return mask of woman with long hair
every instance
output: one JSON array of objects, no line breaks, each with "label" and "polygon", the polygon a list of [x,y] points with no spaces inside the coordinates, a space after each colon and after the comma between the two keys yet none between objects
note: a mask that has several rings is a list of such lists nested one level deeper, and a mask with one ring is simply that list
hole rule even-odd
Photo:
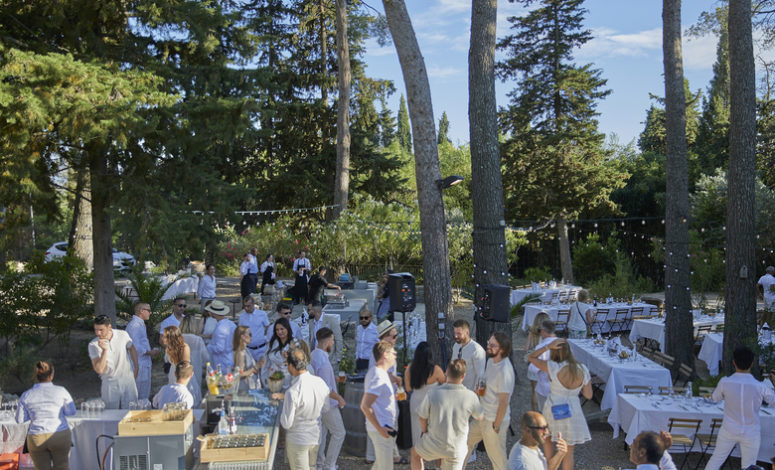
[{"label": "woman with long hair", "polygon": [[195,407],[202,401],[202,378],[204,371],[204,365],[210,361],[210,355],[205,343],[200,335],[202,330],[202,319],[194,315],[186,315],[181,322],[179,327],[185,342],[190,348],[191,363],[193,368],[192,387],[194,390],[192,393],[194,399]]},{"label": "woman with long hair", "polygon": [[[551,319],[547,312],[541,312],[535,317],[531,326],[528,330],[528,335],[525,349],[528,353],[532,352],[541,341],[540,327],[544,321]],[[538,379],[539,370],[531,364],[528,367],[528,377],[531,387],[531,409],[539,412],[536,394],[536,387]],[[527,356],[524,357],[527,361]]]},{"label": "woman with long hair", "polygon": [[164,329],[161,341],[166,350],[166,359],[172,366],[168,375],[168,384],[174,384],[177,380],[174,373],[177,363],[184,362],[190,362],[191,356],[191,352],[190,348],[186,343],[181,331],[178,326],[169,326]]},{"label": "woman with long hair", "polygon": [[284,387],[287,387],[290,382],[290,378],[287,367],[287,356],[294,339],[291,327],[289,322],[285,317],[280,317],[275,322],[273,326],[273,333],[269,342],[266,355],[266,360],[262,371],[261,378],[264,383],[273,373],[278,371],[283,372],[285,378]]},{"label": "woman with long hair", "polygon": [[432,353],[429,344],[424,341],[418,344],[415,350],[414,357],[407,367],[404,377],[404,386],[407,392],[411,392],[410,402],[412,438],[413,446],[420,442],[421,431],[417,409],[427,393],[440,384],[445,383],[445,376],[441,367],[434,363]]},{"label": "woman with long hair", "polygon": [[[549,375],[551,390],[542,411],[549,427],[550,435],[544,445],[544,452],[547,460],[551,458],[554,452],[554,447],[550,441],[557,442],[559,433],[567,444],[567,453],[562,462],[562,470],[572,470],[574,466],[574,447],[592,439],[580,404],[579,393],[581,392],[586,399],[592,399],[593,393],[589,371],[584,364],[577,362],[571,351],[569,344],[563,339],[557,339],[549,345],[536,350],[528,356],[530,362]],[[548,350],[550,351],[550,361],[539,360],[539,356]]]},{"label": "woman with long hair", "polygon": [[238,326],[234,333],[233,342],[233,354],[234,366],[240,368],[239,381],[239,391],[241,392],[249,390],[249,383],[250,377],[258,373],[265,359],[263,359],[258,363],[254,360],[251,354],[247,351],[247,347],[252,339],[252,334],[249,326]]},{"label": "woman with long hair", "polygon": [[40,361],[35,364],[34,372],[37,383],[30,389],[24,392],[20,398],[16,416],[17,423],[23,423],[30,420],[27,438],[27,446],[36,469],[69,469],[69,456],[72,445],[71,432],[65,417],[74,415],[76,410],[72,397],[64,387],[53,385],[54,367],[48,362]]},{"label": "woman with long hair", "polygon": [[208,306],[212,303],[212,299],[205,302],[204,307],[205,307],[202,311],[202,320],[203,324],[202,329],[200,335],[203,339],[206,345],[209,344],[213,334],[217,325],[217,320],[214,319],[206,308]]}]

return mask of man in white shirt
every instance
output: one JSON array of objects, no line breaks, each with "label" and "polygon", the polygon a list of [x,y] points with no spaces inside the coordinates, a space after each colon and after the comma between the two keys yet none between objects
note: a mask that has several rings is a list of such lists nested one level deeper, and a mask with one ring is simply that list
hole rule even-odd
[{"label": "man in white shirt", "polygon": [[[734,374],[721,379],[710,397],[715,401],[724,400],[724,409],[722,425],[718,433],[715,449],[706,467],[707,470],[716,470],[721,467],[736,444],[740,447],[742,469],[746,468],[756,463],[761,439],[759,412],[763,400],[771,405],[775,404],[775,393],[769,385],[755,379],[750,371],[755,357],[753,352],[748,347],[738,346],[734,351],[733,356]],[[772,370],[769,375],[769,380],[773,382],[774,377]]]},{"label": "man in white shirt", "polygon": [[775,291],[772,290],[775,285],[775,266],[769,266],[766,269],[766,273],[758,281],[757,286],[761,286],[765,309],[774,306],[775,306]]},{"label": "man in white shirt", "polygon": [[168,384],[162,387],[153,399],[153,407],[157,409],[163,409],[165,404],[170,403],[185,403],[185,409],[192,409],[194,404],[194,397],[188,389],[188,385],[193,375],[193,367],[190,362],[182,361],[177,364],[175,372],[176,384]]},{"label": "man in white shirt", "polygon": [[101,398],[105,403],[107,409],[128,409],[130,401],[137,401],[137,390],[135,382],[139,370],[137,353],[129,335],[126,331],[112,329],[110,318],[105,315],[98,315],[94,321],[94,329],[96,337],[88,344],[88,351],[94,369],[99,375],[102,381],[101,390]]},{"label": "man in white shirt", "polygon": [[423,460],[431,461],[441,458],[441,469],[446,470],[462,470],[467,449],[467,438],[470,418],[481,419],[483,411],[478,398],[474,392],[466,388],[462,383],[467,369],[465,360],[455,358],[448,366],[446,372],[446,382],[427,393],[417,408],[421,433],[420,441],[415,443],[411,453],[413,470],[423,470]]},{"label": "man in white shirt", "polygon": [[[330,390],[329,409],[321,415],[322,425],[317,460],[318,466],[324,470],[336,470],[336,463],[346,434],[340,410],[345,406],[345,400],[339,395],[333,368],[329,360],[329,355],[334,345],[334,332],[326,326],[316,332],[317,348],[312,351],[310,363],[315,375],[323,379]],[[326,436],[329,432],[331,436],[327,450],[325,446]]]},{"label": "man in white shirt", "polygon": [[470,325],[466,320],[460,319],[453,322],[453,328],[455,343],[452,348],[452,359],[463,359],[466,363],[466,373],[462,383],[469,390],[474,391],[477,383],[484,375],[486,360],[486,354],[481,345],[471,339],[470,334]]},{"label": "man in white shirt", "polygon": [[266,332],[271,324],[265,311],[261,310],[255,308],[255,302],[251,294],[243,298],[243,309],[239,315],[238,325],[250,327],[251,333],[251,341],[247,346],[248,351],[256,362],[263,358],[266,352],[267,346]]},{"label": "man in white shirt", "polygon": [[559,434],[554,455],[547,461],[541,449],[548,435],[548,425],[542,414],[534,411],[529,411],[523,414],[521,421],[522,431],[522,439],[514,444],[510,452],[508,464],[509,470],[557,470],[561,463],[567,451],[567,444]]},{"label": "man in white shirt", "polygon": [[651,431],[644,431],[637,436],[630,447],[630,461],[637,465],[636,470],[660,470],[659,465],[665,449],[663,441],[659,434]]},{"label": "man in white shirt", "polygon": [[[291,306],[283,302],[278,302],[276,309],[278,317],[282,317],[287,319],[291,326],[292,332],[294,338],[303,338],[301,327],[299,326],[297,322],[292,320],[291,317],[292,310]],[[269,336],[271,337],[271,333]]]},{"label": "man in white shirt", "polygon": [[[529,366],[529,370],[536,374],[538,378],[535,390],[537,408],[533,411],[542,410],[550,391],[550,381],[548,373],[541,370],[531,363]],[[540,326],[541,341],[536,346],[535,351],[550,345],[553,341],[557,339],[555,332],[555,323],[550,320],[545,320]],[[545,361],[549,361],[551,351],[548,349],[537,358]]]},{"label": "man in white shirt", "polygon": [[484,419],[471,423],[467,442],[469,455],[480,441],[484,442],[485,449],[492,463],[494,470],[506,470],[507,466],[506,447],[506,441],[510,419],[510,398],[514,389],[515,376],[512,364],[508,358],[511,351],[511,338],[503,332],[495,332],[489,339],[487,345],[487,352],[488,360],[486,365],[485,378],[486,387],[484,395],[480,399],[484,413]]},{"label": "man in white shirt", "polygon": [[218,300],[213,300],[206,309],[210,313],[217,323],[210,342],[207,347],[209,353],[214,367],[220,365],[224,374],[228,373],[234,365],[233,358],[233,336],[237,326],[230,320],[225,318],[229,311],[229,307],[223,302]]},{"label": "man in white shirt", "polygon": [[215,265],[209,264],[206,269],[206,273],[200,278],[197,290],[197,295],[200,301],[202,311],[204,311],[207,301],[216,299],[216,278],[214,277],[215,269]]},{"label": "man in white shirt", "polygon": [[364,307],[359,313],[359,325],[356,332],[356,371],[360,371],[368,369],[370,357],[372,356],[372,350],[374,345],[379,339],[376,325],[373,322],[373,316],[371,311]]},{"label": "man in white shirt", "polygon": [[286,455],[291,470],[311,470],[315,468],[316,464],[320,433],[320,416],[328,410],[330,389],[322,379],[313,375],[307,371],[307,360],[303,350],[293,349],[288,353],[288,370],[293,378],[290,386],[284,395],[282,411],[280,417],[280,424],[286,431]]},{"label": "man in white shirt", "polygon": [[309,310],[310,315],[309,328],[309,343],[311,348],[316,348],[316,334],[319,329],[323,326],[322,315],[322,307],[318,305],[319,306],[312,306]]},{"label": "man in white shirt", "polygon": [[139,369],[136,379],[136,383],[138,399],[148,399],[150,395],[151,381],[152,356],[156,355],[159,350],[155,348],[151,348],[148,340],[145,322],[149,319],[151,312],[149,303],[136,303],[134,307],[134,315],[126,327],[126,331],[129,335],[137,353]]},{"label": "man in white shirt", "polygon": [[392,344],[386,341],[380,341],[373,347],[373,355],[376,359],[376,364],[367,372],[364,382],[364,392],[360,407],[366,419],[366,427],[369,439],[373,444],[375,455],[374,464],[370,470],[385,470],[393,468],[393,450],[395,446],[396,428],[398,410],[393,387],[388,371],[395,365],[396,353]]}]

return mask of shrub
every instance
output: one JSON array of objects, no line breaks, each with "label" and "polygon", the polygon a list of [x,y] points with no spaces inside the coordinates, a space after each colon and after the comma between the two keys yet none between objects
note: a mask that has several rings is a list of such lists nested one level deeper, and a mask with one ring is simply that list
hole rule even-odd
[{"label": "shrub", "polygon": [[606,275],[614,274],[616,267],[615,261],[617,255],[618,241],[614,238],[609,238],[605,246],[601,242],[599,234],[593,232],[573,247],[573,269],[575,280],[579,285],[587,285],[601,278]]},{"label": "shrub", "polygon": [[600,278],[588,284],[587,289],[591,296],[604,298],[610,294],[615,297],[624,298],[628,298],[634,294],[637,295],[655,290],[653,284],[648,278],[640,276],[636,276],[627,257],[622,253],[616,253],[615,260],[615,274],[605,274]]},{"label": "shrub", "polygon": [[[128,296],[120,289],[116,289],[116,303],[117,315],[128,320],[133,316],[135,302],[141,302],[148,303],[152,312],[147,324],[148,331],[155,331],[156,327],[168,314],[174,299],[163,300],[163,297],[170,285],[164,285],[160,277],[144,273],[138,268],[127,276],[138,298]],[[171,279],[170,284],[176,280]]]},{"label": "shrub", "polygon": [[524,274],[524,278],[532,282],[545,282],[550,280],[553,278],[548,267],[545,266],[541,267],[532,267],[525,269]]}]

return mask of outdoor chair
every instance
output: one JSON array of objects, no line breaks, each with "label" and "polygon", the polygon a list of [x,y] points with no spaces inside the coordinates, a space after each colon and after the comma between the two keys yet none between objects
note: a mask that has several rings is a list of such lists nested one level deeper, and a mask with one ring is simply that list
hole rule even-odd
[{"label": "outdoor chair", "polygon": [[564,303],[568,301],[569,297],[569,291],[565,290],[561,290],[558,295],[558,299],[560,303]]},{"label": "outdoor chair", "polygon": [[674,386],[681,386],[686,387],[691,380],[693,375],[693,371],[690,366],[683,363],[679,365],[678,373],[674,382]]},{"label": "outdoor chair", "polygon": [[553,292],[551,298],[551,303],[555,303],[555,301],[558,301],[559,293],[560,292]]},{"label": "outdoor chair", "polygon": [[659,386],[659,395],[682,395],[686,393],[686,388],[684,387]]},{"label": "outdoor chair", "polygon": [[590,332],[593,336],[599,333],[603,334],[603,327],[606,323],[606,319],[609,314],[609,309],[602,308],[598,308],[595,313],[594,320],[589,324]]},{"label": "outdoor chair", "polygon": [[559,309],[557,313],[557,319],[555,322],[555,331],[558,332],[564,331],[568,332],[568,323],[570,315],[570,308],[563,309]]},{"label": "outdoor chair", "polygon": [[655,361],[664,367],[668,369],[672,369],[674,365],[675,361],[674,357],[661,352],[662,351],[655,351]]},{"label": "outdoor chair", "polygon": [[701,396],[708,395],[712,394],[715,389],[714,387],[704,386],[700,386],[699,389],[699,393]]},{"label": "outdoor chair", "polygon": [[652,390],[650,386],[646,385],[624,385],[624,393],[644,393],[651,394]]},{"label": "outdoor chair", "polygon": [[[702,419],[669,418],[668,431],[672,434],[673,443],[671,450],[684,453],[684,458],[679,470],[681,470],[686,463],[689,453],[695,444],[700,427],[702,423]],[[674,430],[685,432],[687,434],[680,434]]]},{"label": "outdoor chair", "polygon": [[[713,418],[712,420],[709,434],[697,434],[697,439],[702,448],[702,453],[699,460],[695,466],[695,470],[699,468],[706,456],[710,456],[715,449],[717,435],[722,423],[722,418]],[[726,460],[724,464],[726,466]]]},{"label": "outdoor chair", "polygon": [[610,325],[610,331],[613,333],[621,333],[626,331],[628,323],[631,320],[628,319],[630,310],[626,308],[615,309],[614,318],[611,320],[607,320]]}]

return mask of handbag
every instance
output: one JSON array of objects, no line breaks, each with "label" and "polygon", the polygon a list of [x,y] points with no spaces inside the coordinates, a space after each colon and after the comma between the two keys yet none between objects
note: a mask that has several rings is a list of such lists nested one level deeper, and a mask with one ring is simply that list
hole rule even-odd
[{"label": "handbag", "polygon": [[571,410],[569,404],[565,403],[566,404],[553,405],[551,408],[552,414],[554,419],[557,420],[567,419],[571,417]]}]

